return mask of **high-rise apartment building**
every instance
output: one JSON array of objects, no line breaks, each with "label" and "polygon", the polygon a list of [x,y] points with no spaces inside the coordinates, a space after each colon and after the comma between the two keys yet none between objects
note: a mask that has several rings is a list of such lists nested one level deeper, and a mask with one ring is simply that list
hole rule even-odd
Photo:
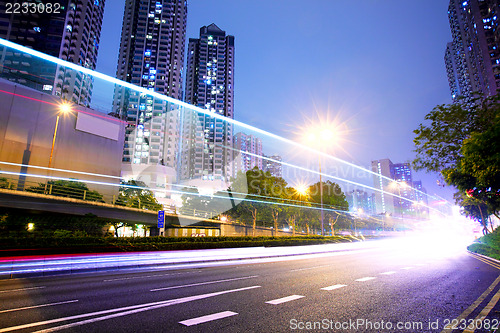
[{"label": "high-rise apartment building", "polygon": [[448,14],[453,41],[447,45],[445,56],[445,63],[452,97],[455,102],[459,96],[465,97],[465,102],[470,103],[475,93],[480,93],[486,96],[495,95],[500,87],[500,33],[498,29],[498,24],[500,20],[500,0],[450,0]]},{"label": "high-rise apartment building", "polygon": [[277,155],[273,155],[269,156],[264,156],[265,158],[263,162],[263,171],[268,172],[273,176],[278,177],[283,177],[282,158],[281,156]]},{"label": "high-rise apartment building", "polygon": [[[215,114],[232,119],[234,114],[234,36],[228,35],[215,24],[201,27],[199,39],[190,38],[188,44],[185,101]],[[181,173],[183,179],[221,180],[226,183],[233,175],[233,125],[224,120],[216,118],[208,114],[194,112],[186,109],[183,118],[183,139]]]},{"label": "high-rise apartment building", "polygon": [[[117,71],[117,78],[157,93],[178,99],[182,98],[182,83],[187,13],[187,0],[127,0],[125,6]],[[124,149],[123,162],[142,165],[162,165],[177,170],[179,143],[179,129],[180,111],[178,107],[157,98],[121,87],[115,86],[113,111],[128,123]]]},{"label": "high-rise apartment building", "polygon": [[349,205],[349,211],[354,212],[370,214],[375,214],[376,210],[375,203],[375,194],[370,194],[362,190],[356,189],[346,193],[346,199]]},{"label": "high-rise apartment building", "polygon": [[[44,3],[43,11],[41,5],[33,12],[24,14],[15,12],[7,13],[6,1],[0,1],[0,37],[13,42],[93,70],[96,68],[105,0],[63,0],[50,3]],[[0,55],[1,75],[12,81],[51,94],[57,95],[80,105],[89,106],[91,100],[93,85],[92,78],[83,74],[45,61],[26,54],[22,55],[3,48]]]},{"label": "high-rise apartment building", "polygon": [[233,140],[234,152],[234,173],[245,172],[252,169],[256,167],[260,170],[264,169],[263,168],[262,155],[262,140],[255,136],[240,132],[235,135]]},{"label": "high-rise apartment building", "polygon": [[412,172],[410,163],[394,163],[389,159],[376,160],[371,162],[371,170],[377,174],[374,178],[374,184],[376,188],[381,190],[375,193],[375,205],[377,213],[388,213],[400,217],[416,217],[419,213],[427,211],[423,208],[417,205],[423,206],[427,205],[427,200],[425,190],[422,186],[422,182],[413,180]]}]

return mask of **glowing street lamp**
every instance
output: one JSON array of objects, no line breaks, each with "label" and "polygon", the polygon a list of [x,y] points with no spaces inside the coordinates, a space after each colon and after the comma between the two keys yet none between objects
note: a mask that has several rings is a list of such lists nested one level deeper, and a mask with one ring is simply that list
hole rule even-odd
[{"label": "glowing street lamp", "polygon": [[309,191],[308,187],[304,184],[300,184],[296,186],[295,185],[294,189],[296,193],[297,194],[302,197],[304,197],[308,195],[308,191]]},{"label": "glowing street lamp", "polygon": [[53,137],[51,151],[49,161],[48,168],[51,168],[52,164],[53,154],[55,143],[58,127],[59,119],[61,114],[71,113],[72,109],[70,104],[66,102],[63,102],[63,103],[59,105],[59,110],[56,118],[56,122]]}]

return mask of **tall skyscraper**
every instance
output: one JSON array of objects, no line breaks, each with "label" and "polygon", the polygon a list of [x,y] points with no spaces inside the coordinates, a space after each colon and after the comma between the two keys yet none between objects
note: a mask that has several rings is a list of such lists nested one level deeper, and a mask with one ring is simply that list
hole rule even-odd
[{"label": "tall skyscraper", "polygon": [[446,68],[452,97],[455,102],[459,96],[465,97],[465,102],[470,103],[476,92],[486,95],[495,95],[500,87],[500,33],[498,29],[498,24],[500,20],[500,13],[499,0],[450,0],[448,14],[453,41],[447,45],[445,56]]},{"label": "tall skyscraper", "polygon": [[375,194],[369,194],[365,191],[356,189],[346,193],[346,199],[349,204],[349,211],[354,212],[359,212],[361,211],[367,214],[373,214],[376,212],[375,205]]},{"label": "tall skyscraper", "polygon": [[252,169],[256,167],[260,170],[264,169],[263,168],[262,157],[262,140],[255,136],[239,132],[234,137],[234,143],[233,141],[234,149],[234,169],[235,167],[234,173],[241,172],[245,172]]},{"label": "tall skyscraper", "polygon": [[[43,12],[25,14],[7,13],[6,1],[0,1],[1,10],[0,17],[0,37],[13,42],[62,59],[75,64],[94,70],[96,66],[105,0],[64,0],[50,3],[50,11],[46,2]],[[92,78],[82,74],[47,62],[30,56],[26,54],[20,55],[10,50],[3,49],[0,55],[1,71],[3,76],[14,82],[51,94],[57,95],[81,105],[90,106],[93,84]]]},{"label": "tall skyscraper", "polygon": [[412,172],[410,163],[394,163],[389,159],[376,160],[371,162],[372,171],[378,175],[374,177],[374,184],[376,188],[382,190],[375,193],[376,213],[387,213],[402,217],[415,217],[417,212],[423,212],[425,208],[418,208],[418,204],[427,205],[427,200],[425,190],[422,186],[422,182],[413,180]]},{"label": "tall skyscraper", "polygon": [[263,169],[265,172],[269,172],[272,176],[279,177],[283,177],[282,158],[281,156],[277,155],[273,155],[269,156],[263,156],[267,158],[263,160]]},{"label": "tall skyscraper", "polygon": [[[152,91],[178,99],[182,98],[182,83],[187,13],[187,0],[127,0],[125,6],[117,71],[117,78]],[[123,160],[126,163],[146,165],[157,164],[176,169],[179,146],[179,126],[180,110],[176,106],[150,96],[117,86],[115,90],[113,111],[128,122]]]},{"label": "tall skyscraper", "polygon": [[[200,28],[200,37],[196,39],[190,38],[188,46],[185,101],[189,103],[205,109],[212,113],[232,119],[234,115],[234,36],[228,35],[215,24]],[[226,121],[213,117],[208,114],[198,113],[186,110],[183,120],[183,140],[181,174],[183,179],[219,180],[226,182],[233,176],[233,126]]]}]

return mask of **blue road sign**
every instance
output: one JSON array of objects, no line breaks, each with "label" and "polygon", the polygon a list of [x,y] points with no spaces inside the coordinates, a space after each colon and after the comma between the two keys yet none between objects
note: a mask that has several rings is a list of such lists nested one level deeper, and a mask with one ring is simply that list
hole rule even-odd
[{"label": "blue road sign", "polygon": [[163,228],[164,226],[164,212],[165,211],[161,210],[159,211],[158,212],[158,228]]}]

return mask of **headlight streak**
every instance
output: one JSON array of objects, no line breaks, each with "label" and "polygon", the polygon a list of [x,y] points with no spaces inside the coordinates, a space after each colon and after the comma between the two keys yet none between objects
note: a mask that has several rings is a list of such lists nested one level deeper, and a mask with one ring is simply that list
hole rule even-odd
[{"label": "headlight streak", "polygon": [[[46,54],[42,53],[0,38],[0,45],[11,48],[42,59],[86,74],[93,77],[101,79],[110,83],[130,89],[153,97],[162,100],[169,102],[196,112],[204,114],[234,125],[256,132],[277,140],[306,150],[320,155],[324,157],[344,164],[357,169],[387,180],[392,182],[392,179],[378,174],[377,173],[323,152],[305,145],[255,127],[244,123],[209,111],[155,92],[112,77],[99,72],[94,71]],[[354,185],[366,187],[366,185],[348,181]],[[415,189],[416,192],[424,193]],[[292,166],[290,163],[286,165]],[[392,195],[392,193],[386,193]],[[432,198],[433,196],[428,196]]]},{"label": "headlight streak", "polygon": [[[242,152],[243,153],[251,156],[260,158],[277,163],[300,170],[309,172],[315,174],[320,175],[334,179],[338,181],[345,182],[350,184],[368,189],[402,199],[403,200],[410,202],[414,204],[420,204],[418,201],[412,200],[394,193],[385,191],[371,186],[356,182],[345,179],[314,170],[315,169],[310,169],[285,162],[276,160],[268,157],[267,156],[263,156],[249,152]],[[425,207],[438,213],[444,216],[447,215],[439,210],[428,205],[423,204],[420,206]],[[229,149],[241,152],[241,151],[236,149],[232,147],[221,145],[216,145],[228,149]],[[432,198],[434,196],[430,196],[423,192],[413,188],[409,186],[409,188],[413,189],[414,191],[419,192],[427,196]],[[389,180],[393,181],[392,179]]]},{"label": "headlight streak", "polygon": [[[3,171],[0,170],[0,174],[4,174],[20,176],[27,176],[46,179],[52,179],[69,181],[76,182],[85,182],[93,184],[101,185],[105,185],[119,187],[123,187],[153,191],[154,192],[167,193],[186,194],[186,192],[174,190],[152,189],[152,188],[136,186],[128,185],[107,183],[94,181],[70,178],[50,176],[23,173]],[[238,200],[259,203],[302,208],[317,210],[321,210],[321,208],[314,207],[301,205],[295,205],[276,202],[246,199],[247,198],[238,198]],[[325,208],[322,210],[327,211],[349,213],[345,211]],[[222,196],[212,195],[211,198],[218,198],[223,199],[230,200],[230,198]],[[198,193],[188,193],[191,195],[202,196],[206,196]]]},{"label": "headlight streak", "polygon": [[[107,175],[75,171],[64,169],[57,169],[38,166],[6,162],[0,161],[0,164],[19,166],[48,170],[52,170],[70,173],[86,175],[109,178],[121,180],[125,180],[125,178],[116,176]],[[403,197],[393,193],[384,191],[367,185],[347,180],[331,175],[320,173],[324,176],[341,181],[347,182],[353,185],[359,186],[376,191],[411,202],[415,204],[418,202],[404,197]],[[80,181],[102,185],[122,186],[124,187],[141,189],[155,191],[153,192],[167,193],[186,194],[185,192],[173,190],[165,190],[157,188],[141,187],[126,185],[120,185],[109,183],[103,183],[80,179]],[[267,160],[283,164],[290,167],[309,172],[320,175],[318,171],[294,165],[289,163],[283,162],[270,158],[250,153],[247,154]],[[269,198],[269,197],[260,195],[231,191],[231,194],[239,194],[243,196],[248,196],[264,198]],[[169,185],[174,187],[193,188],[192,186],[169,183],[165,183],[165,185]],[[446,215],[437,209],[423,204],[422,207],[426,207],[443,215]],[[284,199],[280,199],[280,200],[292,202],[301,202],[300,200]],[[24,174],[27,176],[31,176],[44,178],[44,176],[32,174]],[[61,178],[58,180],[73,180],[70,178]],[[236,150],[230,146],[225,148]],[[310,206],[298,205],[305,208]],[[348,212],[341,210],[335,210],[341,212]],[[198,196],[205,196],[207,195],[198,194]],[[8,173],[0,170],[0,173]],[[257,203],[261,203],[263,201],[256,201]],[[217,197],[220,198],[229,199],[224,197]],[[238,198],[238,200],[243,200],[243,198]],[[55,177],[47,177],[51,178],[55,179]],[[195,195],[194,193],[190,195]]]},{"label": "headlight streak", "polygon": [[[19,176],[26,176],[45,179],[50,179],[77,182],[84,182],[99,185],[130,188],[135,189],[147,190],[167,194],[165,193],[185,194],[194,195],[200,197],[207,197],[207,195],[196,193],[187,193],[183,191],[158,189],[152,188],[129,185],[108,183],[89,180],[61,177],[40,175],[34,174],[4,171],[0,170],[0,174],[3,174]],[[290,207],[317,210],[321,211],[320,207],[300,205],[278,202],[258,200],[254,200],[245,198],[240,198],[236,197],[237,200],[249,202]],[[350,214],[351,212],[343,210],[328,208],[324,206],[322,211],[328,211],[330,212]],[[215,195],[211,195],[210,198],[215,198],[227,200],[232,200],[228,197]],[[251,194],[247,194],[235,192],[230,192],[233,194],[241,194],[244,196],[252,196]],[[371,217],[377,221],[382,221],[374,217]],[[259,196],[265,198],[271,198],[273,197]],[[402,219],[399,217],[392,217],[398,219]]]}]

